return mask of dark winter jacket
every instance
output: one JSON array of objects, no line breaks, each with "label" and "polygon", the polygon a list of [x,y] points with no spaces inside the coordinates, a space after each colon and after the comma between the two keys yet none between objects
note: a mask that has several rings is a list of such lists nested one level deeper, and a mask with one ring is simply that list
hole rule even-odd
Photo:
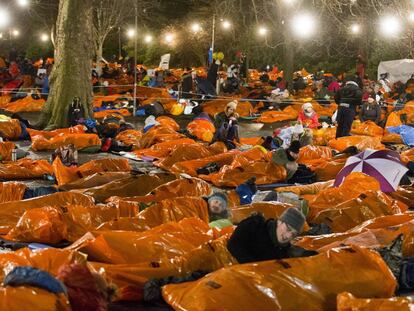
[{"label": "dark winter jacket", "polygon": [[283,245],[278,243],[276,235],[277,219],[271,219],[267,220],[260,214],[255,214],[241,221],[230,238],[227,245],[227,248],[232,255],[236,258],[239,263],[244,263],[284,258],[290,257],[288,251],[290,247],[290,243]]},{"label": "dark winter jacket", "polygon": [[369,120],[375,122],[377,125],[381,119],[381,109],[379,105],[375,104],[376,105],[371,105],[367,103],[362,105],[360,112],[360,118],[362,122],[368,121]]},{"label": "dark winter jacket", "polygon": [[335,95],[335,102],[338,104],[344,103],[349,104],[354,107],[361,104],[363,94],[362,91],[358,85],[354,82],[347,82],[345,86],[340,89]]}]

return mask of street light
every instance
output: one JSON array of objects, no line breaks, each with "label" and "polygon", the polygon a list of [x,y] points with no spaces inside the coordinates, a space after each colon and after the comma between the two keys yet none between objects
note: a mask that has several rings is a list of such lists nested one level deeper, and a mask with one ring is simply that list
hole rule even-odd
[{"label": "street light", "polygon": [[17,0],[18,5],[24,7],[28,6],[29,4],[29,0]]},{"label": "street light", "polygon": [[12,35],[16,37],[19,36],[20,33],[19,30],[14,29],[13,31],[12,29]]},{"label": "street light", "polygon": [[200,31],[201,31],[201,27],[200,24],[196,23],[194,23],[193,25],[192,23],[191,30],[195,33],[196,33]]},{"label": "street light", "polygon": [[231,23],[229,21],[225,20],[226,21],[222,21],[222,27],[225,29],[229,29],[231,27]]},{"label": "street light", "polygon": [[266,30],[268,29],[264,27],[260,27],[258,30],[258,32],[260,36],[264,36],[266,35],[268,30]]},{"label": "street light", "polygon": [[385,36],[386,37],[395,37],[400,33],[401,29],[401,24],[399,20],[396,17],[392,16],[384,16],[380,21],[380,27],[381,35]]},{"label": "street light", "polygon": [[135,37],[136,34],[135,29],[128,29],[127,31],[127,35],[130,39],[131,38]]},{"label": "street light", "polygon": [[291,26],[294,33],[298,36],[304,38],[310,37],[314,32],[316,27],[316,23],[315,19],[311,14],[307,13],[299,13],[299,14],[293,17]]},{"label": "street light", "polygon": [[359,24],[352,24],[350,28],[352,34],[359,34],[361,30],[361,28]]},{"label": "street light", "polygon": [[174,39],[174,35],[170,33],[169,33],[165,35],[165,41],[168,43],[172,43]]},{"label": "street light", "polygon": [[46,34],[42,34],[40,38],[42,42],[47,42],[49,40],[49,36]]},{"label": "street light", "polygon": [[144,38],[145,43],[151,43],[153,39],[154,38],[150,35],[146,35]]},{"label": "street light", "polygon": [[0,27],[3,27],[8,25],[9,24],[10,16],[7,10],[3,9],[0,8]]}]

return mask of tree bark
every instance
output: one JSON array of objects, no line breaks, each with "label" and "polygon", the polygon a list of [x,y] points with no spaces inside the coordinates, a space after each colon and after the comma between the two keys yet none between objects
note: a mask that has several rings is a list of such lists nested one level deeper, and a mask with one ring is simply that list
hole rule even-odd
[{"label": "tree bark", "polygon": [[86,118],[92,116],[92,100],[93,96],[92,92],[91,77],[92,60],[94,53],[93,48],[92,0],[60,0],[59,5],[59,11],[56,26],[55,51],[55,63],[49,78],[50,90],[47,102],[42,112],[42,116],[40,122],[40,126],[50,129],[68,126],[68,109],[75,95],[80,98],[84,109]]}]

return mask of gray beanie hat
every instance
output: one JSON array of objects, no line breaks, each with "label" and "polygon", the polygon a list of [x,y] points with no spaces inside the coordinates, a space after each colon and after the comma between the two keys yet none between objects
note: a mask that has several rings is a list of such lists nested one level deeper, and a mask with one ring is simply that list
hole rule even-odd
[{"label": "gray beanie hat", "polygon": [[298,233],[302,232],[305,221],[305,217],[302,213],[302,212],[295,208],[287,208],[289,209],[285,210],[279,218],[279,220],[287,224],[297,231]]},{"label": "gray beanie hat", "polygon": [[221,201],[222,201],[224,210],[225,209],[227,209],[228,204],[228,200],[227,195],[221,192],[215,192],[208,197],[208,201],[210,201],[212,199],[217,199]]}]

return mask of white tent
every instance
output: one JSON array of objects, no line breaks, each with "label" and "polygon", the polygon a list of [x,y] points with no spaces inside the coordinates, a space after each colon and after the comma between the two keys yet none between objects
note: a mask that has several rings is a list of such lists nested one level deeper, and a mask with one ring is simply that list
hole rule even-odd
[{"label": "white tent", "polygon": [[380,79],[380,75],[384,73],[389,73],[388,79],[393,83],[400,81],[404,83],[409,79],[414,72],[414,59],[399,59],[401,60],[385,61],[380,63],[378,67],[378,80]]}]

